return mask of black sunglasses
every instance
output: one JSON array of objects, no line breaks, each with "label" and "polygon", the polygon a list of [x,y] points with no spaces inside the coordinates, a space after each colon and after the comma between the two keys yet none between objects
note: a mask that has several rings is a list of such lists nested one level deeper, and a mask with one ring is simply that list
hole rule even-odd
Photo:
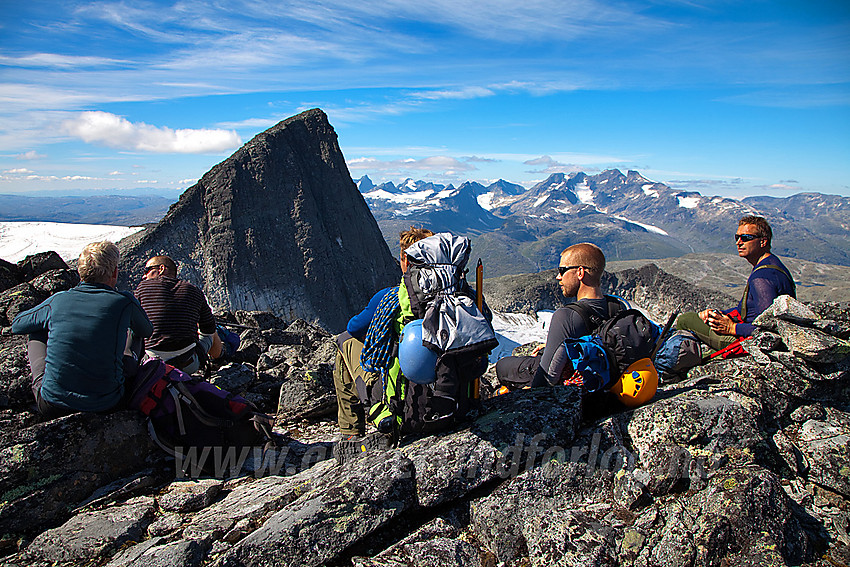
[{"label": "black sunglasses", "polygon": [[559,276],[563,276],[566,272],[573,269],[582,268],[588,270],[589,268],[579,265],[574,265],[572,266],[559,266],[558,269]]},{"label": "black sunglasses", "polygon": [[160,265],[156,265],[146,266],[143,273],[146,275],[146,274],[155,269],[159,268],[162,264],[158,264]]},{"label": "black sunglasses", "polygon": [[736,243],[739,239],[744,242],[748,242],[762,237],[758,235],[744,234],[735,234],[735,241]]}]

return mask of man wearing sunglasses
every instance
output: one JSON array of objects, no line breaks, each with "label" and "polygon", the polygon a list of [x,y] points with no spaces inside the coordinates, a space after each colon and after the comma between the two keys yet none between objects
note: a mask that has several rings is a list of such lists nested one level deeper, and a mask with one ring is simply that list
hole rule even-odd
[{"label": "man wearing sunglasses", "polygon": [[751,322],[768,307],[780,295],[796,296],[795,284],[788,270],[777,257],[771,253],[772,230],[766,219],[756,216],[745,216],[740,220],[735,236],[735,242],[739,256],[744,258],[754,267],[747,282],[743,296],[737,307],[723,311],[715,309],[707,309],[699,313],[689,312],[681,314],[677,320],[677,329],[693,331],[701,340],[715,350],[720,350],[730,345],[741,337],[749,337],[755,329]]},{"label": "man wearing sunglasses", "polygon": [[177,279],[177,265],[169,256],[154,256],[146,264],[142,280],[135,290],[136,296],[153,324],[154,331],[145,348],[149,356],[155,356],[190,374],[199,370],[207,358],[217,358],[221,355],[222,343],[216,331],[215,320],[204,294],[198,287],[184,280]]},{"label": "man wearing sunglasses", "polygon": [[[536,349],[532,356],[502,358],[497,362],[496,371],[500,383],[510,389],[528,386],[534,387],[561,384],[565,379],[564,373],[572,375],[572,368],[563,343],[566,338],[578,338],[592,333],[604,322],[626,307],[618,298],[604,295],[601,290],[601,279],[605,266],[605,258],[601,249],[592,243],[581,243],[570,246],[562,252],[556,278],[565,297],[575,297],[576,301],[568,306],[557,309],[551,319],[545,347]],[[542,351],[542,356],[537,356]]]}]

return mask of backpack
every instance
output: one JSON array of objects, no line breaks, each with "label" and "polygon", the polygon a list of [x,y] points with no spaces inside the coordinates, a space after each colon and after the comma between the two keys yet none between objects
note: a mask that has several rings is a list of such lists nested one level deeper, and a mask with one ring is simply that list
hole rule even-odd
[{"label": "backpack", "polygon": [[200,472],[222,477],[228,464],[220,461],[226,451],[235,456],[234,450],[241,452],[246,448],[262,446],[275,439],[272,433],[273,417],[255,411],[256,407],[243,397],[223,390],[200,378],[189,375],[156,358],[148,358],[141,365],[131,389],[129,407],[141,411],[147,418],[148,431],[155,443],[176,459],[185,476],[189,468],[193,469],[191,476],[198,476]]},{"label": "backpack", "polygon": [[621,311],[604,323],[595,333],[575,339],[569,338],[565,340],[564,345],[575,370],[582,375],[584,387],[590,392],[608,390],[619,378],[623,371],[636,361],[651,356],[661,333],[661,328],[636,309],[627,309]]},{"label": "backpack", "polygon": [[465,278],[465,270],[471,249],[469,238],[439,233],[415,243],[405,251],[410,260],[404,279],[414,317],[423,319],[422,332],[423,345],[438,354],[436,366],[436,381],[432,384],[416,384],[403,378],[387,389],[388,405],[393,414],[401,418],[400,433],[430,433],[447,428],[464,418],[476,400],[476,382],[487,370],[489,352],[499,344],[491,324],[492,314],[484,302],[479,310],[474,292]]},{"label": "backpack", "polygon": [[219,358],[223,360],[231,360],[237,351],[240,345],[241,339],[239,335],[229,330],[223,326],[217,324],[216,331],[222,343],[222,353]]},{"label": "backpack", "polygon": [[612,318],[621,311],[628,308],[628,303],[616,296],[607,294],[604,296],[607,301],[608,317],[602,317],[594,310],[581,301],[577,301],[569,304],[565,307],[576,312],[582,319],[589,334],[592,334],[597,329],[606,321]]},{"label": "backpack", "polygon": [[688,370],[701,364],[702,360],[700,342],[692,332],[679,330],[674,333],[662,343],[653,360],[656,369],[661,380],[668,381],[682,377]]}]

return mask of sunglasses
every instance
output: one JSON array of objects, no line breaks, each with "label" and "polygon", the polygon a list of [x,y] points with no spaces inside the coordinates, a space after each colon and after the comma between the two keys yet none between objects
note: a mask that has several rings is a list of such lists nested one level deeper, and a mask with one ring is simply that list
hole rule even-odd
[{"label": "sunglasses", "polygon": [[744,234],[735,234],[735,241],[736,243],[739,239],[743,242],[749,242],[756,239],[761,238],[762,237],[758,235]]},{"label": "sunglasses", "polygon": [[156,265],[146,266],[143,273],[146,275],[151,271],[160,267],[162,265],[160,264],[161,265]]},{"label": "sunglasses", "polygon": [[563,276],[566,272],[573,269],[582,268],[588,270],[588,268],[584,266],[578,265],[574,265],[572,266],[559,266],[558,268],[558,272],[559,276]]}]

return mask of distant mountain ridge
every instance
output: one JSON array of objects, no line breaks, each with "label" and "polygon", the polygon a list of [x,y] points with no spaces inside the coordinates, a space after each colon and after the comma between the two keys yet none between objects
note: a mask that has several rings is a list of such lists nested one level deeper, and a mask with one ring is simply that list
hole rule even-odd
[{"label": "distant mountain ridge", "polygon": [[487,186],[469,181],[456,187],[409,179],[397,185],[391,182],[376,184],[365,176],[356,182],[391,247],[399,231],[413,224],[470,236],[474,242],[474,253],[484,259],[490,276],[532,272],[553,267],[564,247],[586,240],[602,246],[610,260],[624,260],[677,257],[690,253],[734,252],[733,236],[739,218],[751,214],[766,216],[774,229],[773,251],[781,256],[846,266],[850,265],[850,198],[816,193],[803,193],[784,198],[750,197],[741,200],[681,190],[645,178],[637,171],[620,172],[614,168],[592,176],[584,173],[555,173],[529,189],[501,180]]},{"label": "distant mountain ridge", "polygon": [[[816,193],[802,193],[782,198],[764,196],[750,197],[739,200],[678,189],[647,179],[636,171],[621,172],[615,169],[592,175],[584,173],[555,173],[529,189],[502,179],[486,186],[470,180],[456,186],[411,179],[376,184],[366,175],[356,182],[391,251],[396,252],[398,233],[412,225],[426,226],[438,231],[449,231],[473,238],[473,254],[484,259],[487,277],[534,272],[550,268],[557,262],[560,251],[576,242],[591,241],[601,245],[610,261],[678,257],[692,253],[734,253],[732,234],[740,217],[749,213],[767,216],[774,229],[773,251],[781,256],[850,267],[850,198]],[[172,202],[164,197],[93,196],[77,197],[32,197],[0,195],[0,220],[34,220],[131,226],[160,220]]]},{"label": "distant mountain ridge", "polygon": [[9,222],[17,221],[70,223],[79,224],[97,224],[121,226],[135,226],[159,221],[165,214],[173,203],[174,199],[161,196],[147,195],[134,196],[128,195],[54,196],[37,196],[0,194],[0,221]]}]

